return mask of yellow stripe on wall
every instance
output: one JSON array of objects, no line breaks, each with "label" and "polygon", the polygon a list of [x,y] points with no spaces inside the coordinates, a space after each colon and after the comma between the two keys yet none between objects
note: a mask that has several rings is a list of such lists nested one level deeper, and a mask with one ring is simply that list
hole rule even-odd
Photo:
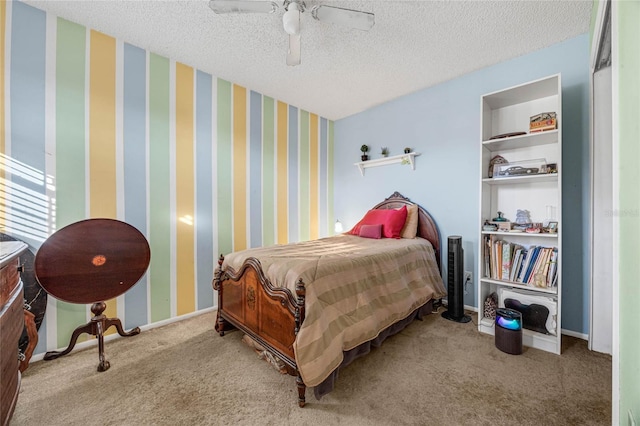
[{"label": "yellow stripe on wall", "polygon": [[[115,39],[93,30],[90,34],[90,48],[89,129],[89,215],[93,218],[117,218],[116,183],[116,67],[116,46]],[[115,298],[107,302],[106,317],[117,317],[117,303]],[[108,334],[116,331],[111,329]]]},{"label": "yellow stripe on wall", "polygon": [[310,168],[309,172],[310,182],[310,239],[314,240],[319,238],[319,161],[318,142],[319,119],[316,114],[310,114]]},{"label": "yellow stripe on wall", "polygon": [[[0,1],[0,180],[2,187],[0,187],[0,193],[4,194],[5,192],[4,184],[5,170],[5,159],[4,155],[6,151],[5,140],[5,42],[6,20],[6,1]],[[5,221],[4,208],[0,213],[0,228],[5,229]]]},{"label": "yellow stripe on wall", "polygon": [[176,168],[176,213],[178,220],[176,228],[177,276],[177,314],[182,315],[195,311],[195,294],[194,213],[195,207],[194,193],[195,189],[194,176],[194,72],[192,67],[176,63],[176,92],[175,96],[176,108],[176,150],[175,154]]},{"label": "yellow stripe on wall", "polygon": [[288,168],[288,105],[282,102],[278,101],[277,106],[277,199],[277,222],[278,230],[277,243],[284,244],[288,243],[288,186],[287,182]]},{"label": "yellow stripe on wall", "polygon": [[247,236],[246,229],[247,207],[246,203],[247,185],[246,177],[247,163],[247,112],[247,92],[244,87],[233,85],[233,177],[233,223],[234,233],[233,237],[234,245],[234,250],[243,250],[247,248]]}]

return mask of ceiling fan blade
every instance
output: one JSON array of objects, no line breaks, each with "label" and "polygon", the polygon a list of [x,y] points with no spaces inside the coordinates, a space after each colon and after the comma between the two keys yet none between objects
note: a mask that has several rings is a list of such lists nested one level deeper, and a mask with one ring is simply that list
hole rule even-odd
[{"label": "ceiling fan blade", "polygon": [[291,66],[295,66],[301,64],[301,39],[300,34],[289,34],[289,47],[287,55],[287,65]]},{"label": "ceiling fan blade", "polygon": [[216,14],[239,13],[274,13],[278,8],[278,4],[274,1],[250,0],[209,0],[209,6]]},{"label": "ceiling fan blade", "polygon": [[335,7],[331,6],[320,5],[312,8],[312,16],[317,20],[324,22],[341,25],[361,30],[370,30],[373,26],[375,22],[375,18],[373,13]]}]

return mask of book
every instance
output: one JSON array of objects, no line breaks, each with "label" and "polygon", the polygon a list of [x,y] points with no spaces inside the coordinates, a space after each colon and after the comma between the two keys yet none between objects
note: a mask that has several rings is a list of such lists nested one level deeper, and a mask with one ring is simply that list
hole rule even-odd
[{"label": "book", "polygon": [[516,282],[521,273],[525,260],[527,256],[528,250],[524,248],[522,248],[521,254],[518,263],[517,269],[515,272],[513,281]]},{"label": "book", "polygon": [[508,280],[511,267],[511,260],[512,260],[511,256],[512,244],[508,242],[504,242],[502,246],[501,270],[500,279],[503,280]]},{"label": "book", "polygon": [[558,250],[554,246],[550,260],[549,266],[549,270],[547,274],[547,287],[554,287],[556,282],[556,278],[558,255]]},{"label": "book", "polygon": [[517,279],[517,282],[523,283],[527,283],[524,280],[525,275],[529,264],[531,260],[531,257],[536,247],[537,246],[531,246],[527,251],[526,256],[523,260],[522,266]]},{"label": "book", "polygon": [[510,270],[509,281],[515,281],[517,275],[516,275],[519,268],[520,263],[522,259],[522,252],[523,250],[521,246],[517,245],[516,244],[514,251],[513,257]]},{"label": "book", "polygon": [[534,266],[540,253],[541,247],[537,246],[530,250],[530,258],[528,262],[527,261],[527,266],[524,277],[523,277],[522,281],[524,284],[528,284],[530,280]]},{"label": "book", "polygon": [[538,257],[534,266],[528,283],[536,287],[546,287],[546,278],[543,274],[544,268],[547,263],[549,257],[552,249],[544,247],[540,251]]},{"label": "book", "polygon": [[488,278],[490,278],[490,256],[491,252],[490,241],[488,236],[484,236],[484,276]]}]

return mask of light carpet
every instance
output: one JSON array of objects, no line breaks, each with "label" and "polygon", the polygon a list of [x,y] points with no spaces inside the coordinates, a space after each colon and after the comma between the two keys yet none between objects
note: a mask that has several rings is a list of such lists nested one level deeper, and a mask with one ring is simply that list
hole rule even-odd
[{"label": "light carpet", "polygon": [[386,340],[383,345],[341,371],[333,392],[317,401],[311,389],[307,389],[307,406],[298,408],[295,377],[280,374],[241,341],[242,333],[236,330],[221,337],[214,331],[215,311],[145,332],[135,337],[117,339],[106,343],[106,355],[112,366],[107,372],[97,372],[97,347],[75,352],[56,360],[35,362],[24,373],[18,401],[11,425],[312,425],[607,425],[611,423],[611,356],[588,351],[586,341],[564,336],[562,356],[528,348],[518,356],[503,353],[495,347],[493,337],[479,333],[474,323],[461,324],[445,320],[438,314],[414,322],[402,332]]}]

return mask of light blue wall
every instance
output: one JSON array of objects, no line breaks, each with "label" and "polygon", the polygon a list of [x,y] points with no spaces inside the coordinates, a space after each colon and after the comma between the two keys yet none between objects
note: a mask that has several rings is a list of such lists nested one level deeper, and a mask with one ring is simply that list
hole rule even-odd
[{"label": "light blue wall", "polygon": [[[474,72],[439,85],[416,92],[335,122],[335,215],[349,230],[367,210],[396,191],[425,207],[433,216],[439,227],[445,255],[448,235],[463,235],[466,269],[474,272],[474,286],[468,286],[464,304],[476,306],[476,261],[478,246],[480,103],[481,95],[561,72],[563,104],[563,255],[563,305],[562,328],[588,334],[587,232],[588,228],[589,55],[589,36],[585,34],[536,52]],[[423,154],[416,159],[416,170],[412,171],[409,166],[396,165],[366,169],[364,178],[352,163],[359,161],[361,144],[370,145],[372,158],[378,158],[381,146],[388,146],[391,155],[401,154],[405,145]],[[443,265],[446,273],[446,260],[443,255]]]}]

